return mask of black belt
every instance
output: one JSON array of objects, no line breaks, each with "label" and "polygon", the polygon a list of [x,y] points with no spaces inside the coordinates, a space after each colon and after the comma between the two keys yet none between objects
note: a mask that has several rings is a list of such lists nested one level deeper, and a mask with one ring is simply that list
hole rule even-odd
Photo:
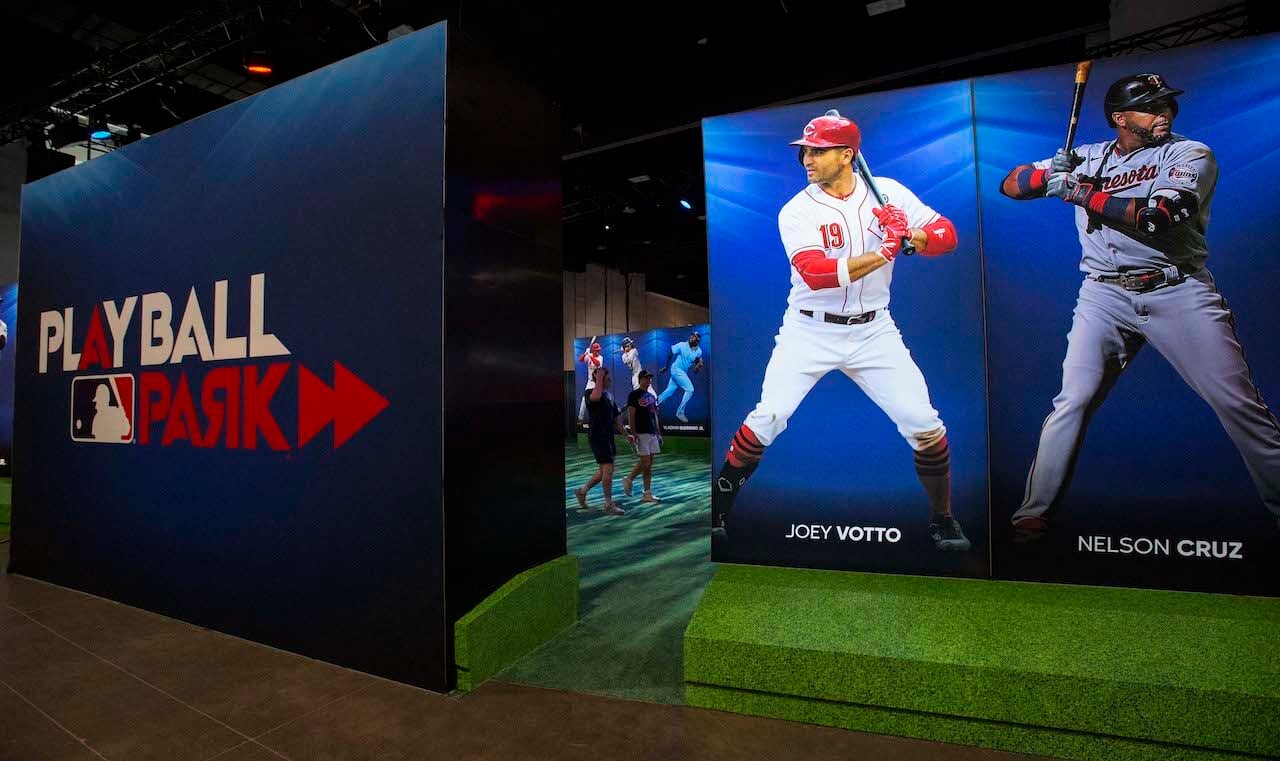
[{"label": "black belt", "polygon": [[1141,273],[1126,273],[1113,276],[1097,275],[1089,276],[1097,282],[1116,285],[1128,291],[1142,293],[1148,292],[1165,285],[1174,285],[1181,282],[1185,278],[1180,272],[1173,276],[1166,270],[1157,270]]},{"label": "black belt", "polygon": [[[853,325],[864,324],[874,319],[877,311],[873,310],[868,312],[856,315],[838,315],[827,313],[823,313],[823,318],[825,322],[843,325]],[[799,313],[810,318],[814,317],[814,311],[801,309]]]}]

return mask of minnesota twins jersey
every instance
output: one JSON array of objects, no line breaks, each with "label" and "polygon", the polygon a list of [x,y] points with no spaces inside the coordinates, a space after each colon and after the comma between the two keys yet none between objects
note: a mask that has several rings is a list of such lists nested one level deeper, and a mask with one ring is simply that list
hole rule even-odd
[{"label": "minnesota twins jersey", "polygon": [[[1085,160],[1075,173],[1102,176],[1101,190],[1118,198],[1173,197],[1178,190],[1192,193],[1198,197],[1198,215],[1177,225],[1157,237],[1136,230],[1121,231],[1105,226],[1088,233],[1088,212],[1080,206],[1075,209],[1075,221],[1082,249],[1081,272],[1098,275],[1113,275],[1121,271],[1176,266],[1185,273],[1194,273],[1203,267],[1208,255],[1205,234],[1218,173],[1217,162],[1211,150],[1202,143],[1175,134],[1158,146],[1141,148],[1123,156],[1115,152],[1115,140],[1076,147],[1075,152]],[[1033,164],[1038,169],[1050,169],[1052,160],[1044,160]]]},{"label": "minnesota twins jersey", "polygon": [[691,348],[687,341],[674,344],[671,348],[672,353],[676,355],[676,359],[672,363],[671,368],[675,370],[680,370],[685,371],[698,359],[702,356],[702,351],[701,347]]},{"label": "minnesota twins jersey", "polygon": [[[829,195],[816,184],[810,184],[782,207],[779,214],[779,228],[784,250],[789,262],[801,251],[814,250],[823,252],[827,258],[841,260],[837,270],[840,286],[815,290],[809,287],[795,267],[791,267],[791,288],[787,303],[790,308],[815,310],[838,314],[859,314],[888,307],[893,266],[891,262],[855,282],[849,282],[845,260],[878,249],[884,238],[872,209],[881,205],[870,194],[864,182],[857,178],[853,192],[844,199]],[[893,179],[876,177],[876,183],[890,204],[904,210],[910,227],[924,229],[940,215],[923,203],[909,190]]]}]

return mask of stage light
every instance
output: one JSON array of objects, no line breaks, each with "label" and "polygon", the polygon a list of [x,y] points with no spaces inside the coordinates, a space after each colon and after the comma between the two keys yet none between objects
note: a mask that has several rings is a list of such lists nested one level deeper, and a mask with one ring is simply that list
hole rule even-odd
[{"label": "stage light", "polygon": [[611,225],[605,224],[603,229],[607,231],[611,229],[610,226]]},{"label": "stage light", "polygon": [[91,119],[88,126],[89,136],[92,140],[103,141],[108,140],[112,135],[105,120]]},{"label": "stage light", "polygon": [[246,51],[244,58],[244,67],[249,73],[263,76],[270,75],[273,71],[272,61],[268,51],[259,49],[257,50]]},{"label": "stage light", "polygon": [[684,199],[680,199],[679,203],[684,209],[688,210],[692,210],[692,206],[690,202]]}]

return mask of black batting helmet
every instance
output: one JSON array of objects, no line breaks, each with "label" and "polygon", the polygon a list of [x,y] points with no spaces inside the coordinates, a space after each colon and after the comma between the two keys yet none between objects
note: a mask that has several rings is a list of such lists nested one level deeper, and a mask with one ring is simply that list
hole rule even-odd
[{"label": "black batting helmet", "polygon": [[1171,104],[1173,116],[1178,114],[1178,105],[1174,97],[1183,94],[1182,90],[1172,88],[1161,75],[1152,73],[1132,75],[1118,80],[1109,87],[1104,99],[1104,114],[1109,127],[1117,126],[1112,117],[1112,113],[1139,109],[1159,100],[1168,100]]},{"label": "black batting helmet", "polygon": [[634,345],[633,339],[629,337],[624,337],[621,342],[622,346],[629,346]]}]

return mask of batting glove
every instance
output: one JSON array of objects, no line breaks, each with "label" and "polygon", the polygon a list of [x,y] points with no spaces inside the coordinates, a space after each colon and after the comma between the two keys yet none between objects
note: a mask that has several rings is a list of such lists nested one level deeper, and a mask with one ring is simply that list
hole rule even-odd
[{"label": "batting glove", "polygon": [[1050,170],[1052,174],[1073,172],[1078,166],[1084,162],[1084,159],[1073,152],[1061,148],[1055,153]]},{"label": "batting glove", "polygon": [[1095,189],[1091,182],[1082,182],[1078,177],[1066,172],[1050,175],[1046,189],[1046,196],[1059,198],[1066,202],[1078,205],[1084,205],[1087,201],[1088,197]]}]

